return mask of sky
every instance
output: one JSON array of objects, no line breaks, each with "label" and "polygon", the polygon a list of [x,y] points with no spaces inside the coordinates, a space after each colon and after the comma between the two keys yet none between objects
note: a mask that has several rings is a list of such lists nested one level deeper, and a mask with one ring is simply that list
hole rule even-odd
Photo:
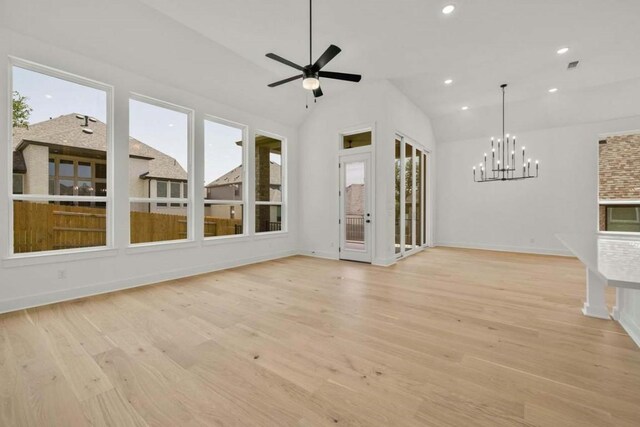
[{"label": "sky", "polygon": [[[13,90],[28,98],[27,102],[33,110],[29,122],[33,124],[71,113],[88,115],[106,123],[106,92],[20,68],[13,67]],[[184,169],[188,170],[187,132],[188,118],[186,114],[135,100],[130,100],[130,135],[148,145],[176,159]],[[242,130],[237,128],[206,120],[205,125],[205,184],[210,182],[225,174],[242,163],[242,148],[235,143],[242,139]]]}]

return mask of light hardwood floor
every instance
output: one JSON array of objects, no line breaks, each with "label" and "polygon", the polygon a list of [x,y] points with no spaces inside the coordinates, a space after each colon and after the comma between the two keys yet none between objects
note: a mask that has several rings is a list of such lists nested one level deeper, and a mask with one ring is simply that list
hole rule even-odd
[{"label": "light hardwood floor", "polygon": [[388,268],[302,257],[289,258],[0,316],[0,426],[156,425],[161,426],[221,425],[269,426],[361,425],[366,426],[494,426],[521,425],[640,426],[640,351],[616,322],[584,317],[580,312],[584,290],[585,271],[577,259],[438,248],[415,255]]}]

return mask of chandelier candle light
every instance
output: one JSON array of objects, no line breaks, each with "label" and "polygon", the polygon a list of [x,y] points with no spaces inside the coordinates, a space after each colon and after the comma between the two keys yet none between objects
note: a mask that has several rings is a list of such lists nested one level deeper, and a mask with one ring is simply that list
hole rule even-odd
[{"label": "chandelier candle light", "polygon": [[[539,174],[539,161],[535,159],[535,174],[532,174],[531,167],[531,159],[526,157],[525,147],[521,146],[522,154],[522,175],[517,174],[516,161],[516,137],[509,134],[505,134],[505,90],[508,84],[504,84],[500,86],[502,90],[502,137],[495,141],[493,137],[491,139],[491,170],[487,169],[487,153],[484,153],[484,161],[473,167],[473,174],[474,182],[508,181],[532,178],[537,178]],[[477,176],[477,167],[479,170],[479,180]]]}]

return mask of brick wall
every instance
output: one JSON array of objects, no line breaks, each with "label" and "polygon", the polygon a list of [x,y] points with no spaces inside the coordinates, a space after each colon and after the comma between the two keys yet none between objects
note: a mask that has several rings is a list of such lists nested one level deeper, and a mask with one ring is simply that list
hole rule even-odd
[{"label": "brick wall", "polygon": [[599,147],[599,196],[601,200],[640,200],[640,134],[607,137],[606,143],[601,143]]}]

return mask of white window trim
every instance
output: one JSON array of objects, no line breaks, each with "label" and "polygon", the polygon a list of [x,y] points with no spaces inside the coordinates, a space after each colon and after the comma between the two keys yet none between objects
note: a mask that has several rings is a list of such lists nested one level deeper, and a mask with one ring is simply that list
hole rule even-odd
[{"label": "white window trim", "polygon": [[[210,241],[236,239],[249,236],[250,232],[248,225],[248,215],[247,202],[249,198],[248,188],[249,168],[249,153],[248,144],[249,128],[247,125],[232,121],[205,113],[204,118],[204,122],[208,121],[240,130],[242,134],[242,163],[243,169],[242,184],[242,200],[216,200],[204,198],[203,201],[204,206],[227,205],[242,206],[242,233],[238,234],[222,236],[211,236],[207,237],[203,235],[202,237],[204,241]],[[203,167],[206,171],[206,156],[204,156]],[[205,125],[205,131],[203,143],[206,143],[206,122]],[[203,183],[202,191],[206,191],[205,187],[206,183]],[[205,152],[206,154],[206,147],[204,147]],[[204,221],[204,214],[202,220]]]},{"label": "white window trim", "polygon": [[[8,207],[8,259],[35,258],[41,258],[53,255],[76,254],[114,248],[114,217],[113,213],[114,165],[113,159],[114,147],[114,86],[104,83],[16,57],[9,55],[8,66],[8,105],[12,106],[13,82],[13,68],[16,67],[105,92],[106,96],[106,129],[107,177],[106,181],[107,189],[107,195],[103,197],[75,196],[58,197],[47,195],[42,197],[34,195],[14,195],[12,187],[13,171],[13,139],[12,128],[8,125],[7,148],[8,163],[7,172],[9,179],[7,203]],[[105,245],[92,247],[21,253],[14,253],[13,204],[16,200],[31,201],[29,200],[83,202],[96,202],[105,203],[106,224]],[[10,106],[7,111],[7,123],[12,123],[12,109]]]},{"label": "white window trim", "polygon": [[[287,165],[288,161],[288,143],[287,138],[277,134],[256,129],[253,136],[252,147],[253,158],[251,160],[252,164],[253,178],[252,182],[253,190],[253,206],[251,206],[253,220],[251,226],[251,233],[256,236],[271,236],[281,234],[288,234],[288,169]],[[255,191],[255,173],[256,169],[255,160],[255,140],[257,135],[265,136],[271,138],[277,139],[281,141],[281,202],[259,201],[256,200]],[[255,207],[259,205],[277,205],[281,206],[281,231],[273,231],[255,232]]]},{"label": "white window trim", "polygon": [[[194,230],[195,218],[195,212],[193,200],[195,199],[194,187],[191,183],[195,182],[194,172],[195,160],[194,155],[195,121],[195,111],[190,108],[137,93],[131,92],[128,99],[181,113],[187,115],[187,181],[189,193],[186,198],[151,198],[129,197],[129,210],[131,213],[131,203],[168,203],[166,204],[176,203],[186,204],[187,230],[187,234],[185,239],[180,239],[154,242],[134,243],[131,242],[131,230],[128,231],[128,239],[129,243],[128,248],[138,248],[163,247],[169,244],[191,243],[196,241]],[[181,184],[181,195],[184,188]],[[170,196],[170,185],[167,189]],[[129,108],[129,117],[131,113]]]}]

